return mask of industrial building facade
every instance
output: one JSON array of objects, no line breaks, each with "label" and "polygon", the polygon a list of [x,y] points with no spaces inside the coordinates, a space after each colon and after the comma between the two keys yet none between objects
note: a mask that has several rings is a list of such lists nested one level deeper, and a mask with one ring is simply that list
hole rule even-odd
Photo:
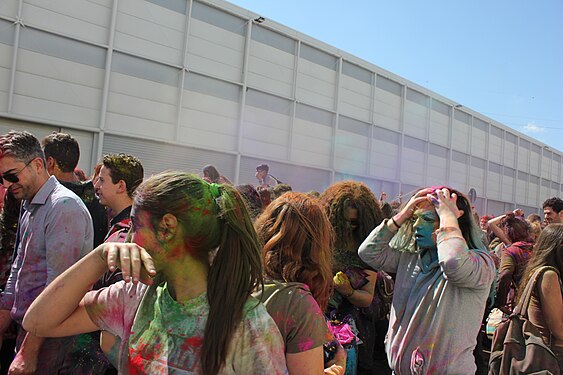
[{"label": "industrial building facade", "polygon": [[481,213],[499,214],[517,206],[536,213],[546,197],[561,196],[561,153],[461,105],[358,58],[253,13],[220,0],[3,0],[0,4],[0,134],[12,129],[26,129],[41,137],[54,130],[69,132],[79,140],[82,152],[80,167],[89,172],[104,153],[125,152],[139,156],[148,175],[168,168],[197,172],[210,163],[236,183],[255,183],[255,165],[268,162],[272,174],[300,191],[322,190],[335,181],[352,178],[367,183],[376,194],[384,190],[391,199],[422,186],[447,184],[467,193],[471,187],[477,191],[476,209]]}]

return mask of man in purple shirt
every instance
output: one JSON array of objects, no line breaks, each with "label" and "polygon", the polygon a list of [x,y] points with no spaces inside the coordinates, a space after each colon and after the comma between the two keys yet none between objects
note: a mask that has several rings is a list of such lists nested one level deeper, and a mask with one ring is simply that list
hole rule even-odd
[{"label": "man in purple shirt", "polygon": [[92,249],[93,239],[92,220],[82,200],[47,173],[45,158],[39,142],[30,132],[12,132],[0,136],[0,183],[17,198],[23,200],[17,232],[15,255],[10,275],[5,289],[0,295],[0,335],[13,319],[18,325],[18,334],[16,348],[17,353],[10,368],[10,374],[34,373],[39,374],[53,374],[65,367],[64,359],[73,342],[73,338],[47,339],[41,338],[25,331],[21,326],[26,311],[34,300],[49,283]]}]

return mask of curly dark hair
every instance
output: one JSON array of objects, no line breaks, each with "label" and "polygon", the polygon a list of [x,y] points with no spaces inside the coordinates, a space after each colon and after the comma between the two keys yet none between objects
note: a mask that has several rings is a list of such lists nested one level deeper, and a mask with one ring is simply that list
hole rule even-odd
[{"label": "curly dark hair", "polygon": [[563,209],[563,200],[560,198],[556,197],[552,197],[544,201],[543,205],[542,206],[543,209],[547,208],[551,208],[554,212],[558,213],[562,211]]},{"label": "curly dark hair", "polygon": [[[373,229],[383,221],[383,215],[378,200],[370,189],[363,183],[350,180],[335,183],[327,188],[320,197],[321,202],[330,220],[335,236],[335,247],[342,249],[348,248],[351,241],[355,242],[354,246],[358,246],[369,234]],[[347,217],[347,210],[350,208],[358,210],[358,225],[353,231]]]},{"label": "curly dark hair", "polygon": [[243,197],[247,206],[250,216],[254,221],[262,211],[262,201],[260,196],[255,187],[251,184],[244,184],[242,185],[238,185],[235,187]]},{"label": "curly dark hair", "polygon": [[272,188],[272,192],[274,196],[274,200],[275,199],[287,192],[291,192],[292,191],[292,187],[290,185],[283,183],[279,184],[278,184]]},{"label": "curly dark hair", "polygon": [[135,190],[141,183],[143,180],[144,171],[141,162],[134,156],[120,153],[118,154],[109,154],[104,156],[102,162],[104,167],[108,168],[109,170],[112,181],[115,184],[122,180],[125,182],[128,195],[132,197]]},{"label": "curly dark hair", "polygon": [[78,164],[80,156],[80,152],[79,145],[76,139],[69,134],[53,132],[42,140],[43,151],[46,159],[52,156],[61,171],[66,173],[73,172]]}]

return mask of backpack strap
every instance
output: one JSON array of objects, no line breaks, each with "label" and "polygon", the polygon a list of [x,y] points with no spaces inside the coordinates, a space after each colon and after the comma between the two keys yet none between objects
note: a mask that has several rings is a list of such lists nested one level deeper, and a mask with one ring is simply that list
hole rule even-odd
[{"label": "backpack strap", "polygon": [[529,280],[527,284],[520,300],[514,310],[513,314],[522,316],[528,319],[528,310],[532,295],[534,289],[541,274],[548,270],[558,271],[554,267],[550,266],[542,266],[536,270],[532,276]]}]

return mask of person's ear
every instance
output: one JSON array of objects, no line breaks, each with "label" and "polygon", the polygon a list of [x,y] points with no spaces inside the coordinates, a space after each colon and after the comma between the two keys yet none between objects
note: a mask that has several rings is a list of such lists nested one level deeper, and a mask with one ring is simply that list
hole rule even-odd
[{"label": "person's ear", "polygon": [[126,182],[123,180],[119,180],[117,184],[118,184],[117,192],[120,193],[127,193],[127,189]]},{"label": "person's ear", "polygon": [[158,235],[160,240],[167,242],[172,240],[177,233],[179,228],[179,224],[177,218],[173,214],[167,213],[161,218],[159,225]]},{"label": "person's ear", "polygon": [[[38,173],[42,173],[42,171],[46,170],[46,166],[43,161],[42,158],[38,157],[33,160],[32,161],[30,164],[37,174]],[[53,162],[56,164],[55,160],[53,158]]]},{"label": "person's ear", "polygon": [[55,168],[57,164],[55,160],[52,156],[48,156],[46,160],[46,167],[49,174],[53,174]]}]

